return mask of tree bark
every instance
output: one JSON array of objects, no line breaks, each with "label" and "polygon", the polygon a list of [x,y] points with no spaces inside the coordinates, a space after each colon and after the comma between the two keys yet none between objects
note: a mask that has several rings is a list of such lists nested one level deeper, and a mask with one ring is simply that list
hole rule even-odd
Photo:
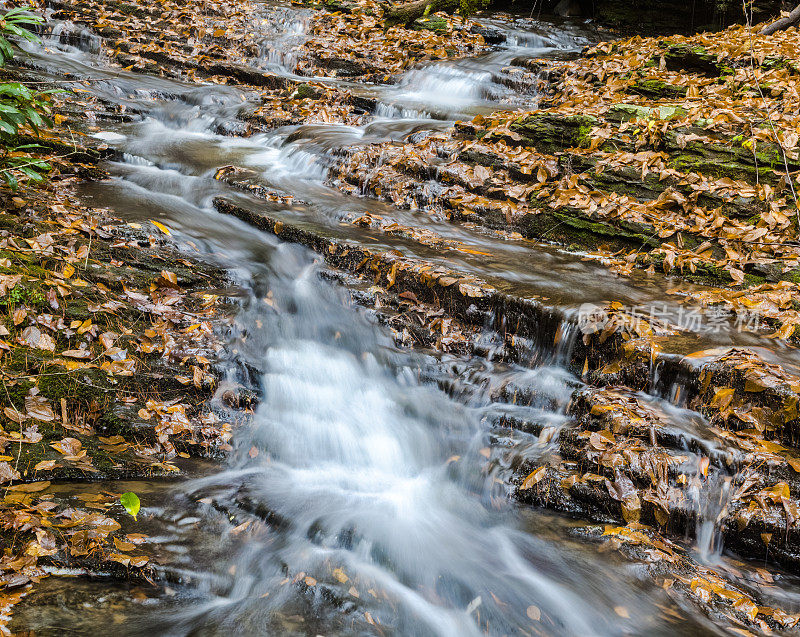
[{"label": "tree bark", "polygon": [[428,13],[431,14],[441,11],[452,11],[460,6],[460,0],[416,0],[416,1],[404,4],[391,8],[385,13],[384,26],[386,28],[400,24],[407,25],[425,14],[427,8],[430,6]]},{"label": "tree bark", "polygon": [[791,26],[800,21],[800,4],[798,4],[789,14],[788,16],[782,17],[763,28],[759,33],[763,35],[770,35],[780,30],[783,30]]}]

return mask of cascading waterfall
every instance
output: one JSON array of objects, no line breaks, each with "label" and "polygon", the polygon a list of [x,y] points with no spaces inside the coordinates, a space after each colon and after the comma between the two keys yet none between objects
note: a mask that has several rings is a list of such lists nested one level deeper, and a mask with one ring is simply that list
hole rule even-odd
[{"label": "cascading waterfall", "polygon": [[[297,590],[285,582],[301,573],[341,595],[358,602],[383,629],[400,634],[477,635],[486,630],[497,634],[516,632],[531,624],[529,606],[539,609],[551,634],[599,634],[612,630],[599,610],[612,602],[599,578],[591,590],[574,590],[571,584],[575,572],[592,579],[577,556],[516,529],[512,510],[489,510],[480,495],[495,476],[482,474],[480,449],[486,445],[480,414],[417,379],[425,359],[396,350],[376,326],[353,312],[343,295],[322,283],[304,250],[282,244],[270,255],[268,279],[259,286],[260,295],[267,289],[269,303],[257,302],[251,311],[261,327],[247,333],[249,351],[263,351],[263,400],[246,431],[239,431],[230,469],[190,485],[193,491],[232,507],[238,498],[263,503],[275,519],[284,521],[268,543],[248,547],[225,568],[235,574],[227,589],[216,591],[213,604],[173,619],[177,634],[201,621],[226,629],[235,625],[256,626],[297,603]],[[563,404],[570,391],[561,372],[553,374],[546,368],[515,373],[515,381]]]},{"label": "cascading waterfall", "polygon": [[[154,218],[166,221],[178,237],[191,238],[235,275],[242,291],[241,338],[230,347],[261,379],[261,403],[248,425],[236,432],[235,449],[227,468],[183,487],[183,496],[195,504],[206,499],[228,514],[268,520],[266,531],[248,537],[236,551],[201,566],[214,576],[201,577],[191,604],[139,619],[161,634],[362,634],[367,633],[429,635],[523,634],[537,629],[553,635],[674,634],[656,610],[668,601],[664,592],[643,582],[637,572],[570,540],[567,524],[552,522],[550,535],[529,533],[527,517],[504,498],[512,460],[544,460],[567,417],[563,411],[579,381],[560,366],[580,333],[565,326],[555,347],[536,357],[547,365],[534,369],[490,364],[492,341],[486,360],[439,357],[400,350],[368,313],[355,308],[344,291],[321,280],[318,259],[300,247],[282,244],[216,212],[210,202],[217,194],[248,199],[211,178],[218,167],[231,164],[255,169],[270,186],[291,191],[309,204],[283,213],[336,232],[345,205],[390,213],[376,201],[348,201],[323,184],[334,152],[350,144],[392,139],[448,125],[420,118],[429,106],[451,119],[487,106],[511,92],[475,66],[491,64],[494,72],[521,48],[554,47],[536,36],[491,59],[412,70],[393,87],[374,88],[384,106],[364,127],[307,126],[240,139],[218,135],[249,98],[231,87],[195,87],[162,78],[144,79],[116,71],[91,86],[102,99],[136,106],[139,117],[98,133],[126,159],[110,166],[115,180],[86,188],[85,197],[132,221]],[[560,278],[551,287],[585,289],[599,296],[617,294],[619,282],[574,260],[563,266],[557,254],[534,264],[550,280],[557,264]],[[528,284],[534,275],[518,247],[483,237],[490,252],[503,257],[505,285]],[[524,444],[505,455],[489,426],[512,418],[537,425],[549,432],[542,437],[513,432]],[[99,59],[67,47],[53,37],[51,58],[74,73],[103,73]],[[292,71],[291,40],[303,36],[303,19],[284,18],[286,43],[266,53],[262,63]],[[497,399],[502,383],[513,383],[538,398],[533,404],[519,405]],[[443,235],[478,241],[464,229],[424,218]],[[477,270],[485,259],[463,262]],[[613,612],[624,606],[628,620]]]}]

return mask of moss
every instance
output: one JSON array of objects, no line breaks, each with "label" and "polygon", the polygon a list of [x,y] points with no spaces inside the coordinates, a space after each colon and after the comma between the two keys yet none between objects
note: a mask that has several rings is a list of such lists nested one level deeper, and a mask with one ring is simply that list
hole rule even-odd
[{"label": "moss", "polygon": [[583,147],[588,147],[591,142],[591,135],[592,127],[587,125],[583,125],[578,128],[576,135],[577,145]]},{"label": "moss", "polygon": [[666,105],[652,108],[633,104],[615,104],[610,107],[607,116],[610,121],[625,121],[653,119],[667,120],[684,116],[687,114],[687,110],[680,106],[676,106]]},{"label": "moss", "polygon": [[435,16],[425,16],[417,19],[411,26],[412,29],[417,31],[428,30],[438,34],[446,33],[448,29],[448,22],[444,17],[433,15]]},{"label": "moss", "polygon": [[140,18],[144,19],[150,16],[149,15],[148,12],[142,8],[134,5],[120,3],[117,6],[118,11],[122,13],[134,16]]},{"label": "moss", "polygon": [[710,53],[703,46],[690,46],[686,44],[670,45],[663,54],[668,69],[673,71],[678,70],[692,70],[714,75],[719,75],[722,71],[722,66],[716,56]]},{"label": "moss", "polygon": [[590,248],[594,249],[602,245],[618,247],[640,247],[648,245],[652,247],[659,245],[658,241],[639,224],[632,224],[615,219],[613,223],[604,221],[591,219],[581,212],[563,210],[557,211],[543,210],[538,213],[525,215],[520,223],[524,236],[571,245],[580,245],[583,249]]},{"label": "moss", "polygon": [[788,70],[793,74],[800,74],[800,69],[793,60],[780,56],[768,56],[760,64],[761,68],[769,70],[772,69],[782,69],[784,68]]},{"label": "moss", "polygon": [[672,85],[660,80],[652,79],[639,80],[629,87],[628,91],[637,94],[658,99],[667,99],[679,97],[684,97],[688,91],[687,87]]},{"label": "moss", "polygon": [[[756,145],[755,153],[754,154],[757,162],[762,165],[766,164],[773,168],[782,163],[782,156],[777,147],[773,145],[768,145],[765,150],[763,145]],[[749,148],[747,148],[749,152],[753,151]]]},{"label": "moss", "polygon": [[[711,263],[705,262],[696,263],[696,268],[695,272],[691,272],[687,267],[682,270],[674,270],[669,274],[680,275],[687,280],[698,284],[716,286],[727,286],[732,282],[732,278],[726,270]],[[649,265],[653,265],[658,269],[663,269],[664,257],[660,254],[642,254],[637,260],[637,264],[643,267]]]},{"label": "moss", "polygon": [[745,274],[743,285],[743,287],[752,287],[760,285],[766,283],[766,278],[762,276],[747,273],[749,274]]},{"label": "moss", "polygon": [[669,162],[670,166],[687,173],[692,171],[707,175],[755,181],[757,175],[761,181],[770,183],[775,182],[776,178],[771,167],[765,162],[757,168],[753,165],[746,164],[738,161],[726,160],[720,157],[715,157],[710,153],[706,156],[688,152],[672,154]]},{"label": "moss", "polygon": [[105,372],[92,368],[87,368],[67,373],[63,367],[55,365],[46,365],[41,368],[36,382],[42,395],[57,403],[63,398],[71,402],[78,402],[88,409],[93,403],[102,404],[107,402],[109,395],[115,393],[116,389],[109,384],[108,377]]},{"label": "moss", "polygon": [[598,124],[598,120],[592,117],[580,115],[564,116],[552,114],[537,114],[521,117],[510,126],[511,130],[521,136],[526,144],[546,152],[552,152],[574,147],[589,146],[592,128]]},{"label": "moss", "polygon": [[306,82],[297,86],[293,96],[296,99],[317,99],[322,95],[319,91]]},{"label": "moss", "polygon": [[4,394],[7,394],[7,400],[10,400],[11,404],[18,409],[22,409],[26,397],[31,389],[34,385],[32,381],[23,378],[23,379],[18,380],[13,384],[7,382],[4,385]]},{"label": "moss", "polygon": [[[608,168],[599,172],[592,171],[588,165],[585,169],[588,176],[586,183],[596,189],[606,190],[635,197],[640,200],[656,199],[667,185],[659,179],[659,175],[653,172],[649,173],[642,179],[640,170],[632,166]],[[576,166],[575,171],[581,170],[583,166]]]},{"label": "moss", "polygon": [[780,278],[783,280],[795,283],[796,284],[800,284],[800,268],[796,268],[788,271],[789,272],[782,273]]},{"label": "moss", "polygon": [[39,285],[35,283],[19,283],[3,297],[0,297],[0,307],[8,309],[19,306],[25,306],[31,308],[35,308],[43,305],[46,301],[45,297]]},{"label": "moss", "polygon": [[96,429],[103,435],[109,436],[116,435],[121,435],[127,438],[135,434],[137,429],[132,425],[130,416],[126,414],[121,414],[115,410],[109,409],[104,411],[96,424]]}]

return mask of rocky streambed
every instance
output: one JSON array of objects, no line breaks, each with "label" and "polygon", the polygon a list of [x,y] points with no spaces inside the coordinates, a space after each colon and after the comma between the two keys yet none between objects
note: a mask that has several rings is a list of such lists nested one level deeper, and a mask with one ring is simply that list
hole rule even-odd
[{"label": "rocky streambed", "polygon": [[[50,188],[7,194],[4,207],[5,413],[4,599],[17,610],[11,628],[44,634],[111,621],[132,633],[252,632],[468,634],[475,631],[568,634],[715,630],[790,631],[796,625],[798,376],[794,340],[796,314],[792,31],[745,47],[751,32],[739,27],[717,35],[604,43],[577,55],[596,36],[583,25],[493,15],[473,22],[440,15],[434,24],[383,29],[379,3],[323,7],[97,2],[51,5],[43,48],[30,48],[18,69],[24,80],[73,87],[73,94],[56,97],[60,132],[46,143],[57,169]],[[135,522],[118,502],[125,491],[140,492],[142,511]],[[381,56],[368,56],[379,36]]]}]

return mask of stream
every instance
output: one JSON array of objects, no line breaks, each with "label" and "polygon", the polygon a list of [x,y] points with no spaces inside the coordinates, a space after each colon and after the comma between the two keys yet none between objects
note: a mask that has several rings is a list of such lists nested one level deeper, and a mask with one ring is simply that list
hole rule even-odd
[{"label": "stream", "polygon": [[[546,458],[551,444],[498,425],[507,414],[558,429],[567,419],[564,408],[581,381],[562,367],[563,350],[539,350],[529,366],[399,348],[371,312],[355,304],[348,288],[328,279],[318,256],[216,211],[211,202],[218,195],[332,237],[368,242],[375,249],[394,249],[484,278],[499,289],[525,297],[538,296],[564,311],[613,299],[635,307],[658,303],[668,318],[685,310],[664,293],[671,282],[612,276],[602,265],[546,245],[535,248],[414,211],[340,193],[325,182],[340,147],[402,139],[514,103],[535,104],[535,98],[495,81],[512,58],[573,55],[592,37],[577,24],[488,18],[482,22],[505,32],[507,42],[488,55],[409,70],[395,85],[355,86],[342,79],[319,78],[377,99],[380,105],[361,127],[326,124],[289,127],[244,138],[220,134],[235,128],[237,115],[254,97],[232,86],[188,84],[107,67],[97,38],[86,33],[78,47],[62,44],[59,26],[41,48],[27,48],[27,61],[43,79],[93,78],[86,88],[102,100],[130,108],[130,122],[104,122],[92,132],[125,158],[105,165],[114,178],[81,186],[84,201],[135,224],[155,219],[169,226],[178,244],[189,245],[231,273],[239,305],[227,360],[227,382],[260,386],[262,400],[250,423],[237,431],[228,465],[199,464],[183,484],[131,484],[144,501],[137,530],[152,536],[173,580],[165,591],[73,578],[48,578],[16,612],[13,626],[38,635],[93,632],[102,624],[119,634],[210,635],[242,634],[347,635],[628,635],[725,634],[696,608],[656,586],[644,566],[598,548],[581,534],[582,521],[517,506],[508,498],[510,478],[522,459]],[[309,12],[268,2],[260,19],[267,22],[261,68],[292,77],[293,46],[302,40]],[[491,256],[439,252],[415,242],[340,223],[346,216],[368,212],[433,231]],[[254,169],[269,189],[296,197],[293,205],[264,202],[213,179],[218,168],[233,164]],[[687,351],[734,343],[758,347],[762,339],[727,326],[690,340]],[[675,427],[714,445],[702,430],[703,418],[652,395],[674,417]],[[509,382],[535,391],[536,403],[523,406],[497,402],[496,389]],[[698,553],[719,563],[729,559],[714,542],[713,524],[700,535]],[[800,601],[796,584],[781,584],[785,602]]]}]

